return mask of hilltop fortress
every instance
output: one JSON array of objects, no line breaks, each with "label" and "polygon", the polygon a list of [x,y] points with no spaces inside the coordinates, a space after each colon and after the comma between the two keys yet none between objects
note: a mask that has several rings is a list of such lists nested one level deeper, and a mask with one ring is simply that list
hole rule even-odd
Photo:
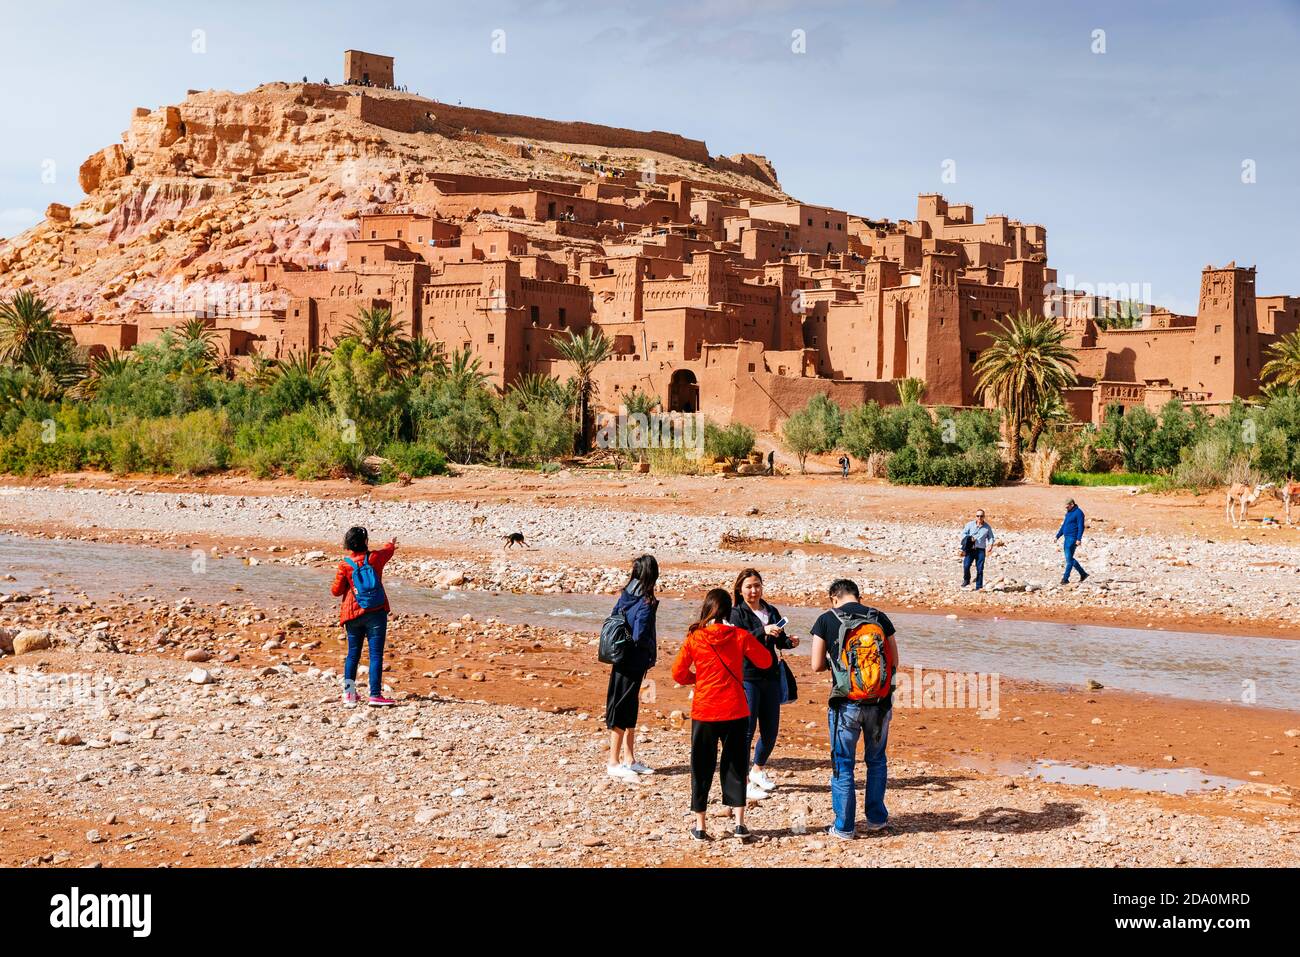
[{"label": "hilltop fortress", "polygon": [[661,397],[665,407],[769,430],[818,392],[845,406],[871,399],[895,402],[897,380],[914,376],[927,382],[926,404],[977,405],[973,367],[996,321],[1024,310],[1055,316],[1079,358],[1080,384],[1066,396],[1077,419],[1097,422],[1108,402],[1156,407],[1172,397],[1214,408],[1257,391],[1262,349],[1300,325],[1300,297],[1256,295],[1254,268],[1205,266],[1196,316],[1149,311],[1135,329],[1107,329],[1098,324],[1105,302],[1057,289],[1044,228],[923,193],[913,220],[874,219],[790,198],[762,156],[711,157],[704,143],[671,134],[538,119],[439,103],[396,89],[392,58],[347,50],[344,84],[270,84],[244,95],[192,93],[182,105],[139,111],[122,141],[87,159],[79,174],[88,199],[74,209],[52,205],[43,224],[0,246],[0,294],[32,287],[56,304],[79,342],[93,350],[128,349],[195,315],[204,317],[230,355],[284,357],[326,348],[361,307],[387,306],[406,331],[447,353],[470,349],[494,384],[503,388],[528,372],[567,376],[552,337],[594,325],[614,341],[616,355],[596,370],[601,402],[611,408],[632,388]]}]

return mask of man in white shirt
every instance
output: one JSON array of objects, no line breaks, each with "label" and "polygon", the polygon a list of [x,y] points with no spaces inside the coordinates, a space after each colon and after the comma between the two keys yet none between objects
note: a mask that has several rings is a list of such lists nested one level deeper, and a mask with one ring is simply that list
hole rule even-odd
[{"label": "man in white shirt", "polygon": [[961,543],[961,551],[963,562],[963,589],[970,587],[970,574],[972,563],[976,567],[975,590],[982,590],[984,569],[987,550],[997,544],[992,527],[985,522],[985,512],[981,509],[976,512],[974,520],[968,523],[963,529]]}]

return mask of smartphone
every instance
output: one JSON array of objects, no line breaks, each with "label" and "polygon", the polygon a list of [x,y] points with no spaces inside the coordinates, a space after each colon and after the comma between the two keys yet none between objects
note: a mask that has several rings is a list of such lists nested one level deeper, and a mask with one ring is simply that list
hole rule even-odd
[{"label": "smartphone", "polygon": [[780,620],[774,623],[777,627],[783,630],[787,627],[788,623],[788,618],[783,616]]}]

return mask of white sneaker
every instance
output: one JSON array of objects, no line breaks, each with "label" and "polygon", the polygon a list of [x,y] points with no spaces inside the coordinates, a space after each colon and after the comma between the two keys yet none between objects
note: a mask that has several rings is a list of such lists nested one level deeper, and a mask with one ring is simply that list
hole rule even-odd
[{"label": "white sneaker", "polygon": [[777,786],[776,782],[765,772],[755,767],[751,769],[749,776],[749,783],[757,786],[767,791],[773,791]]},{"label": "white sneaker", "polygon": [[629,764],[625,765],[627,767],[638,775],[651,775],[655,773],[655,769],[648,766],[637,759]]},{"label": "white sneaker", "polygon": [[761,801],[770,798],[770,793],[751,783],[747,787],[747,801]]},{"label": "white sneaker", "polygon": [[639,783],[640,778],[638,774],[626,765],[607,765],[607,774],[611,777],[630,783]]}]

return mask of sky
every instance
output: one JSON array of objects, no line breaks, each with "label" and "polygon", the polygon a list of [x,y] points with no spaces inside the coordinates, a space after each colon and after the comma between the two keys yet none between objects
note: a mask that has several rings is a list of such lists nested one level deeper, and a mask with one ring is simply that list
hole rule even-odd
[{"label": "sky", "polygon": [[1176,0],[985,2],[974,0],[530,0],[311,2],[80,2],[0,0],[0,58],[10,79],[0,97],[0,236],[12,236],[39,220],[49,202],[78,203],[77,168],[88,155],[119,139],[135,107],[179,103],[189,89],[246,90],[268,80],[339,79],[344,48],[395,55],[397,81],[430,98],[516,113],[667,131],[705,140],[712,154],[760,153],[772,160],[787,193],[867,217],[913,218],[918,192],[941,192],[952,202],[1047,226],[1049,259],[1063,285],[1153,301],[1182,312],[1195,312],[1200,269],[1207,264],[1257,265],[1260,295],[1300,292],[1300,0]]}]

